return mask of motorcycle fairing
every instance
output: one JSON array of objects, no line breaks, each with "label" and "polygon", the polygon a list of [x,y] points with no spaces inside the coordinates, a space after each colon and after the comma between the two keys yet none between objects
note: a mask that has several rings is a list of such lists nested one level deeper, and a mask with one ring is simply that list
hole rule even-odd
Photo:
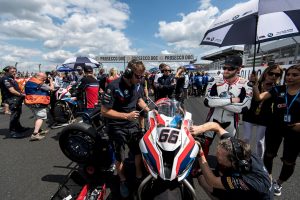
[{"label": "motorcycle fairing", "polygon": [[189,173],[191,169],[191,167],[196,157],[199,150],[199,148],[194,139],[189,131],[189,119],[191,119],[191,114],[187,113],[185,118],[183,122],[183,126],[181,128],[185,133],[186,134],[182,134],[183,139],[182,140],[182,145],[179,152],[178,153],[174,160],[174,164],[176,167],[176,171],[173,171],[174,174],[171,175],[176,176],[174,177],[178,176],[178,181],[180,181],[186,177]]},{"label": "motorcycle fairing", "polygon": [[[161,144],[166,141],[161,137],[161,130],[170,131],[177,131],[174,128],[162,127],[157,128],[157,119],[162,120],[159,118],[157,118],[155,113],[152,110],[149,114],[150,128],[146,133],[140,142],[140,146],[142,153],[143,157],[147,167],[154,178],[157,178],[158,174],[163,180],[173,180],[178,177],[179,181],[183,179],[189,174],[191,166],[196,156],[199,149],[189,131],[189,122],[191,118],[191,113],[187,112],[184,118],[183,123],[180,130],[177,128],[178,134],[178,138],[175,143],[167,144]],[[167,152],[173,151],[173,159],[170,159],[171,154]],[[171,160],[171,164],[166,162]]]},{"label": "motorcycle fairing", "polygon": [[64,98],[60,99],[74,105],[77,105],[77,101],[75,100],[71,97],[72,98]]},{"label": "motorcycle fairing", "polygon": [[57,100],[60,100],[64,98],[70,98],[71,96],[70,92],[69,92],[72,87],[71,85],[66,85],[60,88],[56,91],[55,96]]},{"label": "motorcycle fairing", "polygon": [[[151,112],[150,111],[149,116],[150,127],[149,129],[145,134],[143,138],[140,140],[139,144],[144,160],[149,171],[154,178],[157,178],[157,175],[160,174],[160,160],[158,152],[156,145],[153,145],[155,141],[151,134],[153,132],[157,133],[155,132],[157,131],[152,131],[156,129],[156,122],[153,116],[153,113]],[[152,117],[150,116],[151,114],[152,116]]]}]

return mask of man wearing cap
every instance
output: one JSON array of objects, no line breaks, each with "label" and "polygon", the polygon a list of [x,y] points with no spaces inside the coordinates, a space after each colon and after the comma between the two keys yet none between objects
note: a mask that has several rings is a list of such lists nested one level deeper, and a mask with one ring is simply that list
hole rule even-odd
[{"label": "man wearing cap", "polygon": [[84,77],[81,79],[76,88],[76,96],[79,103],[79,105],[83,110],[83,112],[88,113],[92,112],[94,109],[98,104],[99,96],[98,98],[99,87],[99,83],[93,74],[93,68],[90,66],[84,66],[83,69],[84,73]]},{"label": "man wearing cap", "polygon": [[[216,122],[220,124],[222,128],[226,129],[234,138],[238,125],[238,114],[247,111],[250,107],[252,96],[252,87],[247,80],[239,76],[239,72],[241,68],[242,64],[242,57],[235,55],[226,58],[225,63],[223,67],[223,79],[217,79],[213,82],[210,82],[207,88],[204,103],[210,110],[207,117],[207,121],[211,121]],[[210,144],[211,144],[215,136],[215,132],[209,132],[204,134],[204,140],[203,149],[206,155],[208,154]]]}]

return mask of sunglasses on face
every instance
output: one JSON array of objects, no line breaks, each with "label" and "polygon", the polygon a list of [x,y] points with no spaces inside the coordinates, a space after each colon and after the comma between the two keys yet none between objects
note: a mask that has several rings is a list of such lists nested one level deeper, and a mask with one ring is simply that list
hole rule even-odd
[{"label": "sunglasses on face", "polygon": [[232,67],[223,67],[224,72],[225,70],[232,71],[236,70],[238,68]]},{"label": "sunglasses on face", "polygon": [[275,74],[275,77],[280,77],[282,75],[280,73],[268,72],[269,77],[270,76],[274,76]]}]

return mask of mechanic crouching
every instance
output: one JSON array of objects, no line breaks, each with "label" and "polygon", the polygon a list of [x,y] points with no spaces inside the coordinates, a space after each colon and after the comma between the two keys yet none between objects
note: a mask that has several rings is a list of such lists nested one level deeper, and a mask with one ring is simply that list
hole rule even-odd
[{"label": "mechanic crouching", "polygon": [[236,200],[268,200],[273,199],[273,191],[270,177],[260,158],[251,152],[250,145],[241,140],[233,138],[231,134],[220,126],[217,122],[207,122],[206,124],[191,127],[190,131],[195,136],[206,132],[207,131],[215,131],[220,137],[220,141],[217,146],[216,154],[217,164],[215,170],[211,170],[200,144],[199,159],[199,163],[201,170],[198,180],[199,184],[205,191],[211,199]]}]

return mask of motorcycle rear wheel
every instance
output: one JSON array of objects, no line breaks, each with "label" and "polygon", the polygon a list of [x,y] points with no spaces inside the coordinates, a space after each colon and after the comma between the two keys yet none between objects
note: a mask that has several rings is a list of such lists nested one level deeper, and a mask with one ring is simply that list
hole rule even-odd
[{"label": "motorcycle rear wheel", "polygon": [[63,129],[59,138],[59,144],[62,151],[65,155],[67,157],[71,160],[78,163],[87,163],[92,161],[94,156],[97,133],[91,125],[84,123],[75,123],[77,124],[72,124],[68,126]]}]

